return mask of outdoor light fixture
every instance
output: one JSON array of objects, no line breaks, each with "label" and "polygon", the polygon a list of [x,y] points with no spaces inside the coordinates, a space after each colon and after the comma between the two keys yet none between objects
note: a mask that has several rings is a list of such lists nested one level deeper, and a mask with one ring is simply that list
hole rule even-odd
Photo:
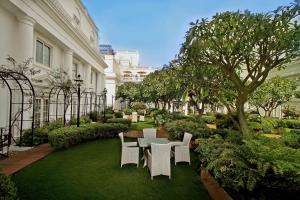
[{"label": "outdoor light fixture", "polygon": [[103,92],[102,96],[103,94],[103,102],[104,106],[103,115],[105,121],[105,116],[106,102],[106,98],[107,90],[108,89],[104,88],[102,94]]},{"label": "outdoor light fixture", "polygon": [[76,84],[77,88],[78,101],[77,112],[77,127],[81,126],[80,125],[80,95],[81,97],[80,93],[81,93],[80,91],[81,83],[84,81],[80,78],[82,77],[78,74],[76,79],[74,80]]}]

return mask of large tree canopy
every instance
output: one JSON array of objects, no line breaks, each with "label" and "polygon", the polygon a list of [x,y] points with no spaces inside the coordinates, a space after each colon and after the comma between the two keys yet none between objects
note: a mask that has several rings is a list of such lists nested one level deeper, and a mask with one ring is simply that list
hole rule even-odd
[{"label": "large tree canopy", "polygon": [[186,36],[186,40],[181,49],[181,54],[188,53],[195,57],[204,65],[218,66],[224,74],[233,84],[236,90],[236,100],[235,104],[238,117],[238,122],[240,130],[243,134],[247,133],[247,128],[244,110],[244,105],[251,93],[266,80],[270,69],[283,67],[287,63],[291,61],[299,55],[300,38],[298,36],[299,25],[294,20],[299,14],[299,1],[288,6],[279,8],[275,11],[267,13],[252,13],[249,11],[225,12],[220,14],[216,14],[210,21],[205,19],[193,23]]},{"label": "large tree canopy", "polygon": [[279,106],[289,101],[291,97],[295,94],[295,91],[297,87],[297,82],[294,80],[289,79],[282,77],[278,77],[278,76],[268,80],[256,89],[254,93],[251,95],[250,99],[250,103],[255,106],[259,108],[262,108],[267,116],[271,116],[271,112]]}]

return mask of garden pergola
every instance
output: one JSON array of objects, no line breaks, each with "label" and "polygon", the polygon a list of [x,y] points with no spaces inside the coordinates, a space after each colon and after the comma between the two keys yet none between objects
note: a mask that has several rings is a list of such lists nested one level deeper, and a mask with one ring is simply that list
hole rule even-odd
[{"label": "garden pergola", "polygon": [[[33,145],[33,132],[35,125],[35,115],[34,117],[35,109],[35,91],[33,86],[31,82],[28,77],[21,73],[7,69],[2,69],[0,72],[0,79],[2,82],[3,88],[8,88],[9,98],[9,105],[8,118],[9,118],[7,127],[1,127],[1,139],[0,137],[1,145],[1,150],[6,147],[7,147],[6,153],[8,153],[8,149],[12,142],[12,138],[16,142],[14,136],[19,134],[19,145],[22,145],[22,141],[23,131],[24,127],[31,127],[31,135],[32,133],[31,141],[31,145]],[[24,114],[25,112],[29,112],[29,114]]]}]

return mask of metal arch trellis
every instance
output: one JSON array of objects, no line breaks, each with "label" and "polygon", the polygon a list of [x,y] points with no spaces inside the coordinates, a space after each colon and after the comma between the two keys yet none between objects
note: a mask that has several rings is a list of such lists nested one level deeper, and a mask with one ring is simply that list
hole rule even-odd
[{"label": "metal arch trellis", "polygon": [[[72,99],[74,92],[75,94],[75,89],[71,87],[71,89],[69,90],[64,88],[64,87],[59,86],[55,86],[50,89],[48,97],[48,112],[47,123],[51,122],[50,121],[50,118],[54,116],[56,121],[57,120],[60,118],[64,118],[63,119],[64,126],[66,123],[66,119],[67,111],[70,104],[71,106],[71,116],[72,114],[72,103],[73,99]],[[55,105],[55,113],[53,114],[51,114],[51,105]],[[62,106],[63,110],[61,114],[59,114],[59,106]],[[54,95],[54,99],[52,102],[52,98]],[[59,101],[63,98],[63,102]]]},{"label": "metal arch trellis", "polygon": [[[8,127],[2,127],[1,130],[1,139],[0,137],[1,145],[0,143],[2,149],[5,144],[8,149],[14,139],[14,142],[16,142],[15,138],[14,138],[15,134],[13,134],[14,130],[19,131],[19,145],[22,145],[23,130],[24,126],[24,122],[30,123],[31,129],[31,145],[33,145],[33,132],[35,124],[34,125],[35,119],[34,120],[35,106],[35,91],[33,86],[31,82],[28,77],[21,73],[12,70],[6,69],[0,69],[0,79],[4,85],[8,87],[9,93],[9,116]],[[32,111],[32,115],[26,115],[29,117],[25,119],[24,113],[27,111]],[[20,95],[20,101],[17,95]],[[7,141],[3,141],[5,137]]]}]

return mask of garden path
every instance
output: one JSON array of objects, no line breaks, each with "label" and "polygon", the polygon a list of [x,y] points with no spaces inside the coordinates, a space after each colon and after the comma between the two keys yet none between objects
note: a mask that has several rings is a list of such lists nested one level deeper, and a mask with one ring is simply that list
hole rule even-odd
[{"label": "garden path", "polygon": [[3,173],[9,176],[19,171],[29,165],[43,158],[54,151],[54,147],[53,149],[49,144],[43,144],[34,148],[24,151],[19,151],[11,152],[9,157],[2,160],[0,160],[0,165],[2,168]]}]

